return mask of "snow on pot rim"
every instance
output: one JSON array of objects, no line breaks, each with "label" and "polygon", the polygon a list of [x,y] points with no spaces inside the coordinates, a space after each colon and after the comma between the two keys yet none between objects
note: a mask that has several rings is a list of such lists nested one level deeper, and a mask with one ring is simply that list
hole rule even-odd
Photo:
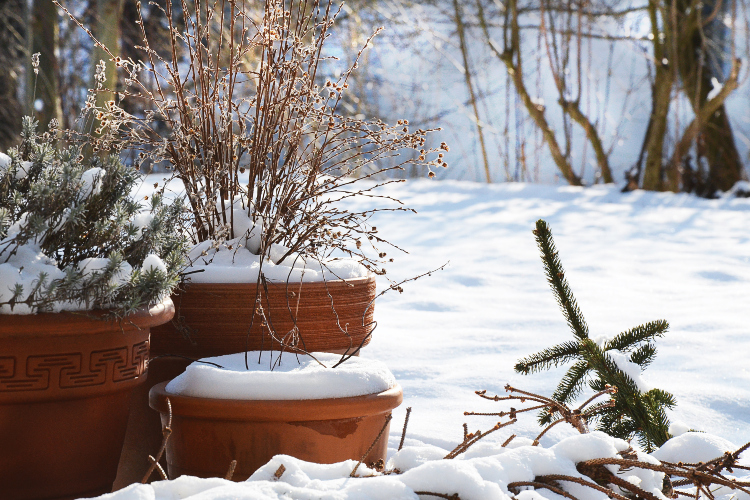
[{"label": "snow on pot rim", "polygon": [[273,244],[269,257],[262,261],[261,257],[245,247],[244,238],[236,238],[219,245],[210,240],[199,243],[190,250],[188,259],[191,264],[182,271],[188,275],[192,283],[256,283],[261,266],[265,278],[271,281],[290,282],[317,282],[341,279],[345,280],[369,277],[369,271],[355,259],[347,258],[333,259],[325,262],[323,267],[319,262],[296,255],[291,255],[279,263],[279,260],[288,252],[284,246]]},{"label": "snow on pot rim", "polygon": [[[306,400],[353,397],[379,393],[397,386],[395,378],[385,364],[379,361],[355,356],[335,368],[330,368],[341,359],[341,355],[328,353],[311,353],[320,363],[310,356],[285,352],[278,363],[279,351],[251,351],[247,353],[249,370],[245,366],[245,353],[238,353],[199,360],[219,365],[223,368],[206,363],[194,362],[180,375],[167,384],[166,393],[194,397],[235,400]],[[276,366],[271,371],[271,365],[275,362]]]}]

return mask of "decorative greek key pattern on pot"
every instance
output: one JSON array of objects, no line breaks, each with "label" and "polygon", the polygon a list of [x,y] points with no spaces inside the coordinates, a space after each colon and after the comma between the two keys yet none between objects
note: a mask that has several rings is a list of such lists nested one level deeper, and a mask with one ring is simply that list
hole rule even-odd
[{"label": "decorative greek key pattern on pot", "polygon": [[29,391],[38,391],[52,389],[64,389],[102,385],[108,382],[119,382],[131,380],[145,373],[148,357],[148,340],[134,345],[81,353],[73,353],[34,355],[25,357],[0,356],[0,392]]}]

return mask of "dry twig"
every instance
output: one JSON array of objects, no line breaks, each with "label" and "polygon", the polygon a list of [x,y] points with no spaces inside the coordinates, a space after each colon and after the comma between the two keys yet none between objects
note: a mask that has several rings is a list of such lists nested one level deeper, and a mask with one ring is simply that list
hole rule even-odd
[{"label": "dry twig", "polygon": [[404,442],[407,428],[411,411],[412,411],[412,407],[407,407],[406,412],[406,414],[401,437],[400,442],[398,447],[398,451],[400,451],[403,447]]},{"label": "dry twig", "polygon": [[385,422],[383,426],[371,445],[368,449],[363,455],[350,474],[350,477],[356,477],[356,473],[359,467],[365,459],[370,453],[382,436],[389,424],[392,418],[391,413],[386,416]]},{"label": "dry twig", "polygon": [[146,484],[154,471],[157,468],[163,480],[168,480],[168,476],[163,469],[158,463],[166,449],[167,443],[172,431],[172,408],[170,399],[166,397],[166,401],[168,409],[168,421],[163,430],[163,439],[159,450],[155,458],[149,454],[148,458],[151,464],[141,482],[142,484]]},{"label": "dry twig", "polygon": [[226,480],[232,480],[237,464],[237,460],[232,460],[230,464],[229,468],[225,477]]},{"label": "dry twig", "polygon": [[277,469],[274,474],[273,476],[273,480],[275,481],[279,480],[284,473],[286,469],[284,465],[282,463]]}]

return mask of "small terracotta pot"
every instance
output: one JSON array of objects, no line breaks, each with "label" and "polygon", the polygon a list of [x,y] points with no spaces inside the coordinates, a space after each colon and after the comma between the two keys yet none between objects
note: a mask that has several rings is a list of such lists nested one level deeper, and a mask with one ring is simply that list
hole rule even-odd
[{"label": "small terracotta pot", "polygon": [[[232,460],[238,460],[232,480],[243,481],[275,455],[284,454],[315,463],[334,463],[350,459],[360,460],[373,443],[383,427],[387,415],[403,401],[403,394],[400,386],[379,393],[355,397],[292,401],[288,400],[262,401],[209,399],[166,394],[164,381],[150,390],[150,406],[160,412],[163,428],[168,424],[167,397],[172,405],[172,432],[167,443],[167,464],[170,478],[186,475],[202,477],[225,477]],[[368,464],[386,458],[388,431],[388,426],[363,462]]]},{"label": "small terracotta pot", "polygon": [[[176,307],[176,313],[173,322],[152,329],[152,355],[175,354],[196,358],[216,356],[252,350],[278,349],[259,315],[254,316],[257,283],[244,284],[195,283],[186,285],[172,297]],[[373,329],[373,302],[376,292],[375,277],[322,282],[268,283],[268,294],[261,289],[260,295],[263,311],[277,337],[282,338],[297,327],[301,341],[299,345],[309,352],[340,352],[370,342],[367,336]]]},{"label": "small terracotta pot", "polygon": [[103,321],[95,318],[103,312],[77,313],[45,313],[33,315],[0,315],[0,497],[12,499],[64,499],[98,495],[110,491],[114,480],[128,418],[128,405],[131,390],[144,381],[149,353],[149,328],[170,320],[174,313],[173,303],[167,299],[155,307],[140,310],[121,321]]}]

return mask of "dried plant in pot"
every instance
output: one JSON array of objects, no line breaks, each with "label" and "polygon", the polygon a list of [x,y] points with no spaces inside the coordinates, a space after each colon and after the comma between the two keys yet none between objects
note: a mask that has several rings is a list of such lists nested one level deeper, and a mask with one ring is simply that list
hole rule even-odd
[{"label": "dried plant in pot", "polygon": [[[154,333],[154,352],[187,356],[214,355],[250,349],[291,349],[301,351],[356,351],[368,342],[372,327],[372,301],[375,295],[374,276],[385,272],[387,242],[368,221],[377,210],[405,210],[398,201],[378,195],[377,187],[390,181],[387,174],[409,163],[425,166],[431,176],[433,167],[445,165],[442,152],[448,146],[426,147],[427,130],[410,130],[406,119],[392,127],[378,120],[364,120],[341,115],[350,77],[359,57],[337,79],[322,79],[328,59],[322,50],[337,15],[331,0],[268,1],[260,5],[220,0],[217,4],[198,1],[175,12],[170,1],[163,4],[171,49],[166,57],[152,47],[141,19],[143,61],[122,60],[94,39],[125,75],[125,88],[103,109],[89,103],[98,118],[97,141],[104,147],[139,149],[139,161],[146,165],[166,166],[183,185],[191,210],[193,244],[183,285],[173,299],[178,310],[172,325]],[[382,208],[348,211],[341,203],[356,196],[388,202]],[[125,112],[121,99],[143,109],[140,115]]]},{"label": "dried plant in pot", "polygon": [[59,145],[54,131],[37,136],[35,122],[27,117],[23,123],[23,140],[20,146],[0,156],[0,422],[0,491],[9,498],[72,498],[111,491],[128,417],[128,402],[133,388],[145,380],[149,348],[149,328],[170,320],[175,312],[169,295],[177,280],[187,240],[173,229],[185,216],[179,202],[166,206],[158,196],[145,205],[130,198],[130,193],[139,182],[139,174],[121,164],[116,156],[84,158],[79,147]]}]

